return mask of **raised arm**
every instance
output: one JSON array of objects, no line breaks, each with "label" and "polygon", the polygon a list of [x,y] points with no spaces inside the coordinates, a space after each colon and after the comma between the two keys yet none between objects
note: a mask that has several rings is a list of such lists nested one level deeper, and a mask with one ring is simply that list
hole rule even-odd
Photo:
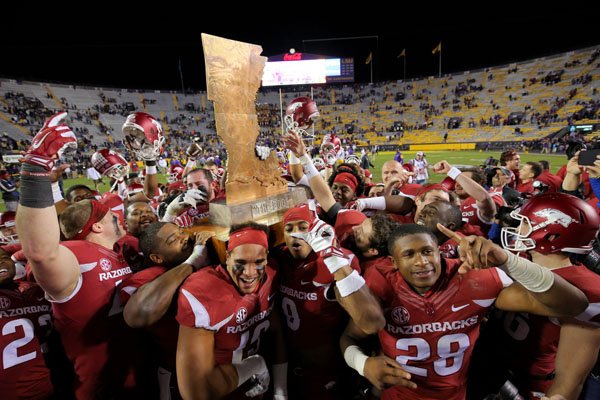
[{"label": "raised arm", "polygon": [[66,116],[66,112],[53,115],[47,120],[42,128],[34,138],[22,161],[21,172],[21,188],[20,205],[17,210],[16,219],[16,225],[23,251],[31,265],[36,280],[45,291],[55,299],[62,299],[72,293],[79,279],[79,266],[76,258],[71,251],[64,247],[59,245],[60,235],[60,230],[52,193],[50,174],[55,162],[67,147],[76,148],[76,137],[67,125],[58,123]]},{"label": "raised arm", "polygon": [[460,171],[458,168],[454,167],[444,160],[434,164],[433,168],[434,172],[446,174],[456,182],[461,185],[463,189],[467,194],[475,199],[481,218],[488,222],[492,221],[496,212],[496,206],[490,194],[479,184]]},{"label": "raised arm", "polygon": [[352,268],[350,259],[338,245],[333,227],[321,220],[316,219],[307,233],[292,233],[291,235],[304,240],[322,257],[325,264],[336,281],[336,296],[338,301],[362,331],[368,334],[375,334],[385,326],[385,319],[378,301],[371,293],[365,282],[356,269]]},{"label": "raised arm", "polygon": [[528,312],[540,315],[558,317],[579,315],[589,304],[583,292],[546,268],[518,256],[504,249],[487,239],[476,236],[461,237],[442,225],[438,223],[437,228],[447,236],[459,242],[460,257],[467,269],[472,268],[478,269],[496,266],[512,277],[517,282],[502,290],[496,300],[496,306],[503,310],[519,312]]},{"label": "raised arm", "polygon": [[206,241],[215,233],[206,231],[195,233],[196,243],[193,252],[188,259],[178,266],[168,271],[142,286],[134,292],[124,308],[123,315],[126,323],[130,326],[134,328],[146,327],[152,325],[162,318],[169,308],[173,300],[173,297],[179,287],[183,282],[193,271],[206,265],[208,261],[206,245]]},{"label": "raised arm", "polygon": [[306,148],[300,135],[292,131],[288,130],[288,134],[284,138],[284,142],[287,148],[291,151],[298,161],[294,160],[290,160],[290,164],[295,165],[295,173],[299,175],[299,167],[296,165],[301,165],[304,173],[308,178],[310,187],[316,199],[324,211],[326,212],[336,203],[330,188],[312,163],[310,156],[306,153]]}]

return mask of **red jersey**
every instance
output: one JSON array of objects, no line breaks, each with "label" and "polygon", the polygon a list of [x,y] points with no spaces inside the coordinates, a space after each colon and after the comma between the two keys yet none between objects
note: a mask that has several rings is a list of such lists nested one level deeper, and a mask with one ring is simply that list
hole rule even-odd
[{"label": "red jersey", "polygon": [[441,398],[451,400],[465,399],[466,391],[467,370],[474,344],[479,335],[479,327],[486,312],[491,306],[502,289],[512,283],[508,276],[496,268],[470,271],[462,275],[457,273],[460,261],[442,259],[442,274],[436,283],[428,292],[421,296],[408,285],[397,270],[371,268],[366,275],[367,284],[371,290],[381,301],[386,317],[386,327],[378,334],[383,353],[401,364],[412,376],[412,380],[420,387],[416,390],[395,386],[383,391],[382,399],[409,399],[436,400]]},{"label": "red jersey", "polygon": [[[335,283],[333,276],[324,263],[322,258],[312,251],[305,260],[295,260],[285,248],[281,256],[276,258],[279,265],[282,315],[286,322],[286,339],[291,349],[301,351],[305,349],[332,345],[337,350],[339,338],[345,326],[347,315],[336,299],[333,288]],[[357,258],[348,250],[342,249],[344,253],[350,260],[351,267],[360,272],[360,268]]]},{"label": "red jersey", "polygon": [[[124,381],[130,371],[127,365],[129,358],[127,349],[132,345],[123,336],[126,332],[122,314],[122,308],[116,287],[126,277],[132,272],[121,255],[100,245],[87,241],[67,241],[60,244],[71,250],[78,260],[81,274],[74,292],[66,298],[58,301],[49,300],[53,303],[53,314],[55,327],[60,334],[66,354],[73,364],[78,381],[75,389],[77,397],[81,399],[93,398],[94,393],[104,393],[104,390],[121,390],[124,386]],[[130,387],[133,382],[129,382],[126,386]]]},{"label": "red jersey", "polygon": [[214,331],[214,347],[215,363],[219,365],[223,364],[238,363],[242,360],[258,352],[261,338],[270,326],[270,316],[274,303],[274,299],[277,288],[274,283],[276,272],[271,266],[267,265],[265,276],[265,280],[261,285],[257,293],[241,295],[226,269],[221,266],[204,268],[190,275],[181,288],[178,299],[177,321],[182,325],[193,328],[201,328]]},{"label": "red jersey", "polygon": [[35,283],[22,281],[16,282],[9,288],[0,288],[0,349],[2,356],[0,367],[0,391],[2,399],[45,398],[53,393],[49,370],[46,366],[41,348],[44,339],[51,327],[51,306],[44,297],[44,291]]},{"label": "red jersey", "polygon": [[[481,215],[475,200],[473,197],[470,196],[465,199],[461,201],[461,207],[462,217],[463,221],[476,226],[480,227],[483,232],[487,234],[492,224],[493,220],[485,221]],[[489,194],[496,205],[496,208],[506,205],[501,193],[496,192]]]},{"label": "red jersey", "polygon": [[[505,361],[510,369],[519,380],[514,382],[522,393],[533,392],[545,393],[553,382],[551,377],[555,369],[555,358],[560,336],[560,326],[555,319],[526,313],[504,313],[502,322],[502,336],[493,341],[507,351],[503,355],[510,355]],[[582,265],[556,269],[552,271],[577,287],[585,293],[590,304],[583,313],[575,318],[593,326],[600,327],[600,276],[589,270]]]},{"label": "red jersey", "polygon": [[[173,301],[170,307],[162,318],[148,328],[153,340],[158,345],[159,361],[161,366],[174,373],[176,364],[175,360],[177,345],[179,325],[175,319],[176,315],[176,303]],[[169,270],[161,266],[154,266],[142,270],[126,277],[120,286],[120,292],[121,302],[124,307],[134,293],[142,286],[147,283],[152,281]]]}]

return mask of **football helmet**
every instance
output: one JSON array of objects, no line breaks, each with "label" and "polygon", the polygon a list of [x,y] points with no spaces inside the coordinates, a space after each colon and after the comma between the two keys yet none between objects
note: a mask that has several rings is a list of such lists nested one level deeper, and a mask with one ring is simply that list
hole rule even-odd
[{"label": "football helmet", "polygon": [[323,138],[320,149],[320,153],[323,155],[333,151],[336,155],[340,151],[341,147],[341,142],[339,138],[334,134],[326,134]]},{"label": "football helmet", "polygon": [[314,122],[319,115],[319,113],[315,101],[307,97],[300,97],[292,100],[287,107],[284,121],[288,129],[293,131],[301,135],[308,136],[307,130]]},{"label": "football helmet", "polygon": [[14,211],[6,211],[0,215],[0,245],[14,244],[18,243],[18,235],[16,231],[16,224],[15,220],[16,214]]},{"label": "football helmet", "polygon": [[115,151],[103,148],[97,151],[92,155],[91,160],[92,166],[102,175],[117,180],[119,180],[124,177],[129,173],[129,166],[127,160],[122,155]]},{"label": "football helmet", "polygon": [[183,179],[183,174],[184,170],[181,166],[173,165],[170,168],[169,174],[167,178],[169,184],[170,183],[174,183]]},{"label": "football helmet", "polygon": [[346,155],[344,162],[349,164],[353,164],[360,165],[361,163],[361,159],[355,154],[351,154],[347,156]]},{"label": "football helmet", "polygon": [[562,252],[585,254],[592,250],[592,243],[598,231],[600,223],[600,217],[593,207],[577,197],[562,193],[545,193],[533,197],[519,209],[512,211],[510,216],[519,221],[519,226],[515,228],[508,227],[502,228],[501,238],[503,247],[508,250],[516,252],[534,250],[543,254]]},{"label": "football helmet", "polygon": [[165,142],[165,137],[163,133],[163,128],[156,118],[149,114],[141,112],[135,112],[127,117],[126,121],[123,125],[122,129],[125,139],[125,143],[128,147],[139,159],[148,160],[156,160],[162,152],[162,147]]},{"label": "football helmet", "polygon": [[319,172],[327,167],[327,165],[324,160],[320,157],[315,157],[311,160],[313,161],[313,164],[317,169]]}]

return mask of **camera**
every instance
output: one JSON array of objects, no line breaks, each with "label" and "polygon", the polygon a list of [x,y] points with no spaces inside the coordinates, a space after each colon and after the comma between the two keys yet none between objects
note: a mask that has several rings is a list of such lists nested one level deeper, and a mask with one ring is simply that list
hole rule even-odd
[{"label": "camera", "polygon": [[500,389],[498,393],[489,395],[484,398],[484,400],[524,400],[524,398],[520,395],[518,390],[511,382],[507,380]]}]

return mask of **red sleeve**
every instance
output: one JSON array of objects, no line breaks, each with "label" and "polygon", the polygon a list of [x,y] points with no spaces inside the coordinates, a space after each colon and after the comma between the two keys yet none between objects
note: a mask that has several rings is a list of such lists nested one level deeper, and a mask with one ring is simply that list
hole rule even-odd
[{"label": "red sleeve", "polygon": [[157,267],[153,267],[147,268],[134,274],[129,275],[119,286],[121,301],[123,307],[128,301],[135,291],[145,284],[152,281],[156,278],[168,270],[163,267],[155,266]]},{"label": "red sleeve", "polygon": [[386,277],[378,267],[368,268],[364,276],[367,285],[374,295],[378,298],[385,304],[391,303],[394,293],[390,283]]}]

